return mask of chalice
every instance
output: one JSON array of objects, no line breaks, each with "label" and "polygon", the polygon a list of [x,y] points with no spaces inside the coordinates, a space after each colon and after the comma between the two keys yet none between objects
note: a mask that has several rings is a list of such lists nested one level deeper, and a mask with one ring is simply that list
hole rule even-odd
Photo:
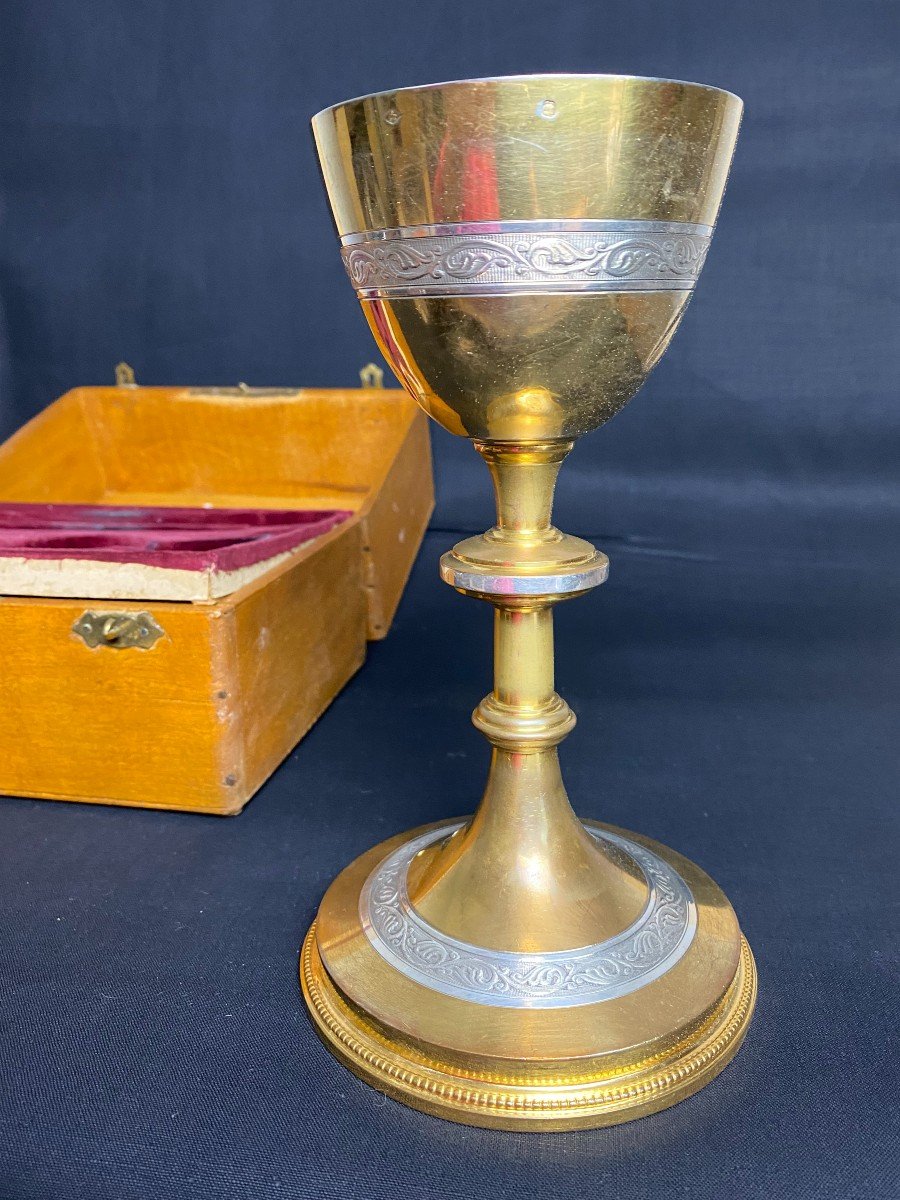
[{"label": "chalice", "polygon": [[444,429],[470,438],[490,470],[496,495],[497,524],[442,556],[440,574],[455,590],[494,606],[495,685],[472,716],[492,747],[488,780],[474,816],[445,821],[391,837],[347,866],[328,889],[301,951],[301,983],[313,1021],[326,1046],[362,1079],[395,1098],[437,1116],[474,1125],[529,1130],[593,1127],[628,1120],[669,1106],[707,1084],[734,1056],[750,1021],[756,993],[755,965],[730,903],[696,864],[642,836],[576,817],[562,782],[557,749],[576,719],[553,685],[553,607],[604,582],[608,559],[585,540],[559,532],[550,522],[555,479],[574,439],[605,423],[634,395],[665,349],[681,319],[707,253],[736,140],[743,104],[726,90],[673,80],[603,75],[534,75],[455,82],[373,94],[324,110],[313,119],[314,135],[348,273],[379,347],[406,389]]}]

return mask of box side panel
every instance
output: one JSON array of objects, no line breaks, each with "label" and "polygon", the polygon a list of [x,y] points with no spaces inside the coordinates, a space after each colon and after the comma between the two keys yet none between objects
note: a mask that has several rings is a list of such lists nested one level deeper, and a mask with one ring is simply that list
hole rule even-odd
[{"label": "box side panel", "polygon": [[313,390],[274,396],[233,395],[168,389],[83,389],[88,421],[97,440],[107,479],[106,500],[146,503],[281,506],[336,507],[358,511],[386,470],[405,434],[412,403],[403,393]]},{"label": "box side panel", "polygon": [[[147,605],[20,598],[0,598],[0,792],[5,794],[226,813],[240,806],[235,797],[237,746],[233,715],[219,693],[225,688],[216,675],[217,648],[223,615],[216,609],[187,605]],[[86,611],[149,612],[165,632],[150,649],[89,648],[72,627]]]},{"label": "box side panel", "polygon": [[365,655],[366,606],[360,576],[360,527],[355,521],[311,556],[236,599],[234,614],[234,687],[240,714],[243,765],[238,786],[242,793],[252,794],[295,746],[361,664]]},{"label": "box side panel", "polygon": [[364,579],[368,604],[368,638],[381,639],[387,634],[434,507],[434,495],[428,422],[423,413],[416,412],[394,461],[362,518],[363,532]]},{"label": "box side panel", "polygon": [[81,392],[77,390],[66,394],[29,422],[0,446],[0,501],[97,503],[104,493],[105,482],[94,439],[85,419]]}]

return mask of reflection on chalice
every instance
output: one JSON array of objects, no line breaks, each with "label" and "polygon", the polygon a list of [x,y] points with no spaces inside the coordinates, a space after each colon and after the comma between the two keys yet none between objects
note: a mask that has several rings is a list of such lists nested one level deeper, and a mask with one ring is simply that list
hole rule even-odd
[{"label": "reflection on chalice", "polygon": [[445,429],[471,438],[493,476],[497,525],[442,556],[441,576],[460,592],[489,601],[495,613],[495,684],[472,717],[493,748],[487,786],[474,816],[416,829],[383,842],[346,868],[329,888],[303,947],[301,973],[305,998],[320,1036],[343,1062],[374,1087],[429,1113],[472,1124],[519,1129],[590,1127],[627,1120],[673,1104],[708,1083],[736,1053],[756,999],[754,962],[725,895],[697,866],[652,840],[575,817],[562,781],[556,749],[576,720],[554,687],[552,607],[604,582],[608,559],[587,542],[560,532],[550,523],[555,477],[575,438],[605,423],[633,396],[661,355],[681,318],[706,256],[736,140],[742,103],[728,92],[685,82],[630,77],[561,75],[458,82],[371,95],[325,110],[312,123],[347,270],[380,347],[407,390]]}]

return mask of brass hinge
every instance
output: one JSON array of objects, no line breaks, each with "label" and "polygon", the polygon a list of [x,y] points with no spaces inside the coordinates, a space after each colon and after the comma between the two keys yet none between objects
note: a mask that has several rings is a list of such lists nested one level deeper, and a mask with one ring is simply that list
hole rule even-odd
[{"label": "brass hinge", "polygon": [[127,362],[123,361],[117,364],[115,368],[115,382],[117,387],[122,387],[135,388],[137,385],[133,368]]},{"label": "brass hinge", "polygon": [[376,364],[371,362],[359,371],[360,382],[363,388],[378,390],[384,389],[384,371]]}]

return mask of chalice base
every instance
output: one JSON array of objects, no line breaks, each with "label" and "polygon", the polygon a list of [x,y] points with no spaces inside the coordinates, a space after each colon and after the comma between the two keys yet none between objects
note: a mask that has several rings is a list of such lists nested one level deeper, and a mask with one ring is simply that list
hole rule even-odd
[{"label": "chalice base", "polygon": [[461,943],[418,925],[400,928],[412,910],[401,886],[395,912],[393,884],[412,859],[461,826],[457,821],[417,829],[376,846],[345,869],[332,884],[301,950],[301,987],[316,1030],[331,1052],[361,1079],[388,1096],[434,1116],[469,1125],[524,1131],[547,1131],[607,1126],[653,1113],[685,1099],[713,1080],[737,1052],[749,1024],[757,994],[754,960],[725,895],[703,871],[676,853],[646,838],[589,821],[584,828],[648,877],[650,899],[643,916],[621,935],[597,946],[504,962],[512,956]]}]

